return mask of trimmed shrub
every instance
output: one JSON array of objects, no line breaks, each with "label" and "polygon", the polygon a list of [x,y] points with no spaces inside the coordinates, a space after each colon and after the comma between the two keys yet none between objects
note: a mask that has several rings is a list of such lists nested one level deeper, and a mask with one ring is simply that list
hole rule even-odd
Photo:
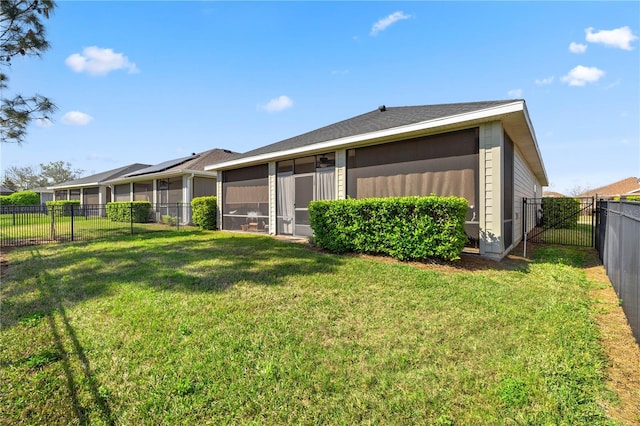
[{"label": "trimmed shrub", "polygon": [[38,193],[31,191],[19,191],[21,192],[16,192],[10,195],[11,200],[13,205],[36,205],[40,204],[40,197]]},{"label": "trimmed shrub", "polygon": [[115,222],[125,222],[144,223],[148,222],[151,209],[151,203],[147,201],[135,201],[131,202],[111,202],[106,204],[106,210],[107,218]]},{"label": "trimmed shrub", "polygon": [[36,205],[40,204],[40,196],[36,192],[30,191],[18,191],[20,192],[15,192],[10,195],[0,196],[0,205]]},{"label": "trimmed shrub", "polygon": [[542,224],[545,229],[573,229],[577,228],[581,208],[580,199],[574,198],[562,198],[546,197],[542,199]]},{"label": "trimmed shrub", "polygon": [[379,254],[385,254],[401,260],[421,260],[429,258],[438,258],[448,260],[458,259],[467,240],[465,229],[465,217],[468,207],[467,200],[457,197],[429,197],[396,197],[353,200],[355,199],[322,201],[314,201],[309,204],[310,221],[316,244],[323,248],[337,253],[352,252]]},{"label": "trimmed shrub", "polygon": [[640,196],[635,196],[631,195],[633,196],[617,196],[613,197],[613,200],[616,201],[622,201],[620,200],[627,201],[640,201]]},{"label": "trimmed shrub", "polygon": [[217,229],[217,196],[204,196],[191,199],[192,215],[192,223],[202,229],[209,230],[213,230]]},{"label": "trimmed shrub", "polygon": [[47,201],[46,204],[48,211],[52,211],[55,212],[55,216],[71,216],[73,210],[78,211],[80,204],[80,200],[59,200],[55,201]]}]

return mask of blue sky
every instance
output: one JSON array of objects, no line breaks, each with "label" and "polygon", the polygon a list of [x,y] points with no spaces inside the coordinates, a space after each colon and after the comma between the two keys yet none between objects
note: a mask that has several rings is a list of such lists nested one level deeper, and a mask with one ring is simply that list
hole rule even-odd
[{"label": "blue sky", "polygon": [[9,72],[9,89],[3,93],[42,94],[52,98],[59,108],[51,123],[34,123],[23,145],[1,144],[2,169],[63,160],[92,174],[136,162],[152,164],[217,147],[243,152],[373,110],[380,105],[399,106],[523,98],[527,104],[550,181],[550,190],[567,193],[576,187],[593,188],[632,176],[640,177],[640,2],[151,2],[61,2],[46,25],[52,47],[41,59],[15,58]]}]

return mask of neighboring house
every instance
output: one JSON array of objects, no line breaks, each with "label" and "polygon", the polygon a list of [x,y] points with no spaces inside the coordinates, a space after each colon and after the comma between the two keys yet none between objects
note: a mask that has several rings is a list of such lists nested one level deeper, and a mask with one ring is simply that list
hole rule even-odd
[{"label": "neighboring house", "polygon": [[39,188],[30,189],[30,191],[35,192],[40,195],[40,204],[45,204],[49,201],[53,201],[54,197],[54,191],[50,189],[42,187],[37,187]]},{"label": "neighboring house", "polygon": [[579,195],[579,197],[588,197],[611,198],[621,196],[634,196],[640,195],[640,178],[634,177],[630,177],[625,179],[624,179],[605,186],[587,191]]},{"label": "neighboring house", "polygon": [[2,186],[0,186],[0,195],[4,195],[7,196],[13,194],[15,191],[9,188]]},{"label": "neighboring house", "polygon": [[78,179],[61,183],[46,188],[52,190],[54,195],[54,200],[80,200],[81,204],[105,204],[112,201],[112,197],[111,188],[104,182],[150,166],[150,165],[135,163],[130,165],[121,167]]},{"label": "neighboring house", "polygon": [[[103,182],[111,188],[113,196],[113,201],[134,201],[143,200],[152,202],[158,220],[165,215],[175,216],[179,214],[182,222],[188,223],[191,219],[188,215],[188,208],[183,212],[179,213],[175,211],[175,206],[180,203],[188,206],[193,198],[201,196],[215,196],[217,191],[216,178],[216,173],[203,170],[205,165],[227,160],[239,154],[223,149],[212,149],[200,153],[163,162],[159,164],[139,169]],[[171,210],[169,206],[174,206]]]},{"label": "neighboring house", "polygon": [[217,173],[219,219],[222,229],[266,232],[271,234],[308,236],[312,234],[307,206],[311,200],[422,195],[461,196],[469,201],[466,228],[471,246],[482,255],[498,259],[507,254],[522,238],[522,198],[542,197],[542,186],[548,186],[548,180],[530,118],[523,100],[481,102],[399,107],[385,107],[288,139],[244,153],[226,161],[211,162],[204,169]]},{"label": "neighboring house", "polygon": [[543,193],[543,197],[560,198],[562,198],[567,197],[564,194],[556,192],[550,191],[544,191]]}]

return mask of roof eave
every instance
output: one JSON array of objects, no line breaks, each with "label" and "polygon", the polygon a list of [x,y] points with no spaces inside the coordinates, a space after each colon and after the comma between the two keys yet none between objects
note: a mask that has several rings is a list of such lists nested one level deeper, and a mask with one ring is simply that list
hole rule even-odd
[{"label": "roof eave", "polygon": [[[427,133],[436,133],[440,131],[471,126],[497,119],[503,116],[519,112],[523,113],[531,135],[531,139],[541,163],[541,158],[526,109],[522,100],[518,100],[507,104],[487,108],[468,113],[459,114],[420,122],[403,126],[326,141],[292,149],[267,153],[209,165],[205,166],[205,170],[210,171],[224,170],[241,166],[248,166],[276,160],[302,154],[354,147],[372,142],[381,143],[395,139],[399,136],[416,136]],[[546,182],[546,173],[542,164],[541,164],[542,176]]]},{"label": "roof eave", "polygon": [[185,169],[178,169],[176,170],[151,173],[147,174],[115,179],[105,181],[101,183],[104,184],[109,185],[143,181],[161,178],[168,178],[186,175],[190,175],[204,177],[211,177],[215,178],[216,174],[208,171]]},{"label": "roof eave", "polygon": [[50,186],[46,187],[46,189],[55,190],[65,189],[80,188],[92,187],[101,185],[101,182],[89,182],[91,183],[79,184],[60,185]]}]

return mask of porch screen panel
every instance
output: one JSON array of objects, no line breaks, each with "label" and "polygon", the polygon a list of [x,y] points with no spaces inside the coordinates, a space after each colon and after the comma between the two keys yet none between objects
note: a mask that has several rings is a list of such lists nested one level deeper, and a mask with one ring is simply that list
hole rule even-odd
[{"label": "porch screen panel", "polygon": [[113,198],[115,202],[128,202],[131,200],[130,195],[130,185],[128,182],[127,184],[115,185],[113,189]]},{"label": "porch screen panel", "polygon": [[347,195],[357,199],[377,197],[424,196],[430,195],[463,197],[468,200],[469,208],[466,218],[467,222],[467,234],[473,239],[478,239],[479,159],[479,130],[475,128],[450,133],[348,150],[347,155]]},{"label": "porch screen panel", "polygon": [[194,177],[193,182],[193,197],[212,196],[216,196],[216,179],[214,178]]},{"label": "porch screen panel", "polygon": [[55,199],[58,200],[66,200],[68,195],[68,194],[67,190],[56,190],[55,192],[54,190]]},{"label": "porch screen panel", "polygon": [[294,207],[294,195],[293,191],[294,183],[294,178],[292,170],[291,172],[278,173],[277,178],[277,207],[277,233],[280,235],[292,235],[293,233]]},{"label": "porch screen panel", "polygon": [[80,200],[81,198],[81,189],[73,189],[69,190],[69,200]]},{"label": "porch screen panel", "polygon": [[267,231],[269,204],[268,171],[268,164],[227,171],[223,171],[223,223],[222,228],[226,230],[238,230]]},{"label": "porch screen panel", "polygon": [[146,201],[153,202],[153,181],[146,181],[144,182],[134,182],[134,201]]},{"label": "porch screen panel", "polygon": [[183,200],[182,194],[183,184],[181,176],[180,177],[172,178],[168,179],[168,188],[167,192],[168,198],[168,203],[171,204],[181,203]]},{"label": "porch screen panel", "polygon": [[99,190],[98,186],[93,188],[84,188],[83,191],[83,204],[88,205],[95,205],[99,204]]}]

